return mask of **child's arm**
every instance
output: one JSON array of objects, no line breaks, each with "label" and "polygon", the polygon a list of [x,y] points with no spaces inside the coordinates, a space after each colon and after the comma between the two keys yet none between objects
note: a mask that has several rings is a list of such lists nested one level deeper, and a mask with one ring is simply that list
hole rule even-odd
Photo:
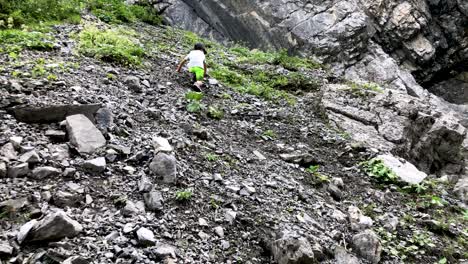
[{"label": "child's arm", "polygon": [[207,72],[207,66],[205,62],[204,63],[204,76],[203,76],[205,79]]},{"label": "child's arm", "polygon": [[185,59],[182,60],[178,66],[176,71],[180,73],[181,70],[184,65],[187,61],[186,57]]}]

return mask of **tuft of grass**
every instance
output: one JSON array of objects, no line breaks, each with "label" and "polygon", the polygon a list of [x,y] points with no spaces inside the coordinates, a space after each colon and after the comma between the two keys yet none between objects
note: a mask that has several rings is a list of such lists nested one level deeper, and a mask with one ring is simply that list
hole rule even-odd
[{"label": "tuft of grass", "polygon": [[185,98],[187,99],[188,103],[186,107],[188,112],[195,113],[201,112],[206,106],[204,104],[200,103],[204,96],[203,93],[199,92],[190,91],[185,94]]},{"label": "tuft of grass", "polygon": [[304,170],[313,176],[309,179],[313,185],[321,185],[327,183],[331,182],[330,181],[329,177],[320,173],[319,170],[320,166],[318,165],[312,165]]},{"label": "tuft of grass", "polygon": [[176,200],[180,202],[184,202],[189,201],[192,197],[193,194],[191,190],[187,189],[185,190],[181,190],[177,191],[175,196]]},{"label": "tuft of grass", "polygon": [[273,64],[282,66],[286,69],[294,71],[300,70],[301,68],[308,69],[318,69],[323,68],[321,64],[311,59],[307,58],[302,58],[294,56],[290,56],[287,51],[288,50],[282,50],[277,53],[276,53],[274,58],[273,60]]},{"label": "tuft of grass", "polygon": [[376,94],[381,93],[384,91],[383,90],[378,84],[374,83],[365,83],[367,82],[359,83],[351,81],[346,82],[346,83],[349,87],[350,92],[355,95],[358,96],[365,97],[369,95],[370,94]]},{"label": "tuft of grass", "polygon": [[267,130],[263,132],[262,136],[268,139],[273,140],[277,138],[277,135],[275,131],[271,130]]},{"label": "tuft of grass", "polygon": [[86,26],[79,35],[79,40],[78,51],[85,56],[92,57],[108,62],[129,66],[134,65],[140,65],[145,54],[144,49],[139,45],[135,39],[130,36],[136,34],[132,31],[121,29],[123,28],[101,30],[93,26]]},{"label": "tuft of grass", "polygon": [[205,158],[207,161],[214,162],[219,160],[219,156],[213,153],[207,153],[205,156]]},{"label": "tuft of grass", "polygon": [[221,120],[224,116],[224,111],[218,107],[216,106],[209,106],[208,109],[208,116],[214,119]]}]

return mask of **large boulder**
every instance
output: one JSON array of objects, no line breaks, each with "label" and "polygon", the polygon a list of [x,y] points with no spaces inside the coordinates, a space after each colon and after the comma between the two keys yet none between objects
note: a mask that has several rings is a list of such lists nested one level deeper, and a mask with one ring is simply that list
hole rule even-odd
[{"label": "large boulder", "polygon": [[353,248],[358,255],[363,258],[372,263],[377,263],[380,261],[382,249],[379,238],[372,230],[366,230],[353,236],[352,240],[352,244]]},{"label": "large boulder", "polygon": [[286,231],[279,234],[269,243],[272,256],[275,261],[279,264],[311,263],[315,263],[314,253],[311,245],[308,240],[304,237],[299,236],[292,232]]},{"label": "large boulder", "polygon": [[18,121],[29,123],[52,123],[64,121],[67,116],[73,115],[80,114],[84,115],[93,121],[94,114],[99,110],[101,106],[100,104],[78,105],[70,104],[72,105],[60,105],[38,106],[30,106],[18,107],[10,109],[9,110],[15,117]]},{"label": "large boulder", "polygon": [[150,170],[158,177],[162,178],[164,183],[172,183],[176,182],[177,178],[176,177],[177,169],[176,160],[174,156],[159,152],[153,159],[150,165]]},{"label": "large boulder", "polygon": [[91,154],[97,149],[106,145],[106,140],[102,134],[86,116],[81,114],[74,115],[66,117],[67,126],[68,134],[69,132],[70,143],[75,146],[78,151],[82,153],[86,153]]},{"label": "large boulder", "polygon": [[56,241],[66,237],[73,237],[79,234],[84,228],[76,221],[70,218],[65,212],[61,211],[57,211],[57,212],[46,215],[41,221],[35,222],[31,225],[32,224],[26,224],[29,231],[26,236],[26,240],[31,242],[42,241]]}]

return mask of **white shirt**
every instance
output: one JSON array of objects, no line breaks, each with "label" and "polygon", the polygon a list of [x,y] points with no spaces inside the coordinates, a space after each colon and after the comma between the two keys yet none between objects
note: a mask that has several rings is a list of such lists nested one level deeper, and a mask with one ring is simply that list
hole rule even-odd
[{"label": "white shirt", "polygon": [[195,67],[199,67],[203,68],[204,67],[205,55],[203,51],[199,50],[193,50],[184,58],[187,60],[189,60],[188,67],[189,68]]}]

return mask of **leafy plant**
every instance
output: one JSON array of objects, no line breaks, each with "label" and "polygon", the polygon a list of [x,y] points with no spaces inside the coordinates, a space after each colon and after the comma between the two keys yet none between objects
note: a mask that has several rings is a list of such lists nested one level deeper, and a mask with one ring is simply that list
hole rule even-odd
[{"label": "leafy plant", "polygon": [[218,160],[219,160],[219,156],[217,154],[211,153],[207,153],[205,156],[205,158],[207,161],[214,162]]},{"label": "leafy plant", "polygon": [[188,112],[195,113],[202,111],[205,107],[205,105],[201,103],[201,99],[202,100],[204,96],[203,93],[191,91],[185,94],[185,98],[188,100],[187,109]]},{"label": "leafy plant", "polygon": [[398,176],[389,168],[384,164],[382,160],[374,158],[366,162],[363,162],[361,165],[366,173],[370,176],[377,180],[378,182],[385,183],[397,183],[398,181]]},{"label": "leafy plant", "polygon": [[311,180],[313,184],[319,185],[330,182],[330,181],[329,177],[318,172],[320,167],[319,165],[313,165],[308,168],[305,171],[312,175],[313,176],[309,179]]},{"label": "leafy plant", "polygon": [[53,49],[54,45],[53,43],[54,39],[53,37],[40,32],[30,32],[14,29],[10,29],[6,30],[0,30],[0,46],[3,47],[3,51],[9,53],[9,56],[16,59],[21,51],[25,49],[33,50],[48,51]]},{"label": "leafy plant", "polygon": [[214,119],[216,119],[221,120],[224,116],[224,111],[215,106],[210,106],[208,109],[208,116]]},{"label": "leafy plant", "polygon": [[277,138],[277,135],[275,131],[271,130],[267,130],[263,132],[262,136],[268,139],[273,140]]},{"label": "leafy plant", "polygon": [[187,189],[185,190],[181,190],[176,192],[176,200],[182,202],[189,201],[192,197],[193,194],[191,190]]}]

